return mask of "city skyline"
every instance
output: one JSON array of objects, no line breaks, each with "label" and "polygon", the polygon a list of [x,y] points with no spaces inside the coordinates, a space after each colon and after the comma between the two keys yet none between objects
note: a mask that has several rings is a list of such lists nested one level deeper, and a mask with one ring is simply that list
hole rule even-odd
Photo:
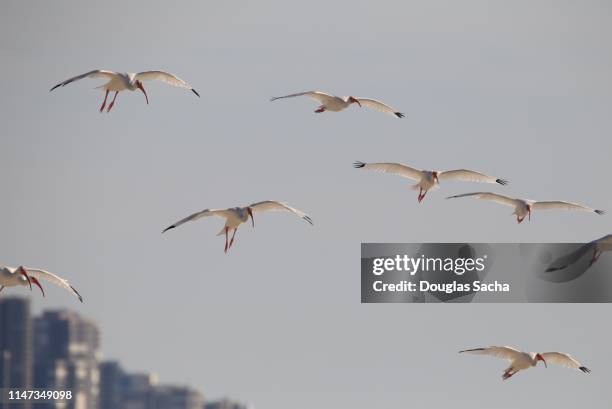
[{"label": "city skyline", "polygon": [[[64,405],[53,402],[36,402],[11,403],[10,407],[28,409],[33,405],[43,408],[90,409],[246,409],[250,407],[232,401],[226,398],[206,402],[200,388],[169,383],[159,383],[158,374],[150,373],[127,372],[117,360],[104,359],[100,341],[100,330],[94,321],[84,317],[73,309],[45,310],[36,316],[30,313],[30,298],[21,296],[2,296],[0,300],[0,358],[0,388],[41,389],[71,391],[73,398]],[[15,365],[6,361],[8,356]],[[8,373],[13,374],[7,378]]]}]

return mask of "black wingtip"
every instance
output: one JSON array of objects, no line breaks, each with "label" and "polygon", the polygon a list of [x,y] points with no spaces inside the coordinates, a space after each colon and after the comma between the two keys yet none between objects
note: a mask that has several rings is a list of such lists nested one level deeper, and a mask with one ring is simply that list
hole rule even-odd
[{"label": "black wingtip", "polygon": [[586,367],[582,366],[578,368],[584,373],[591,373],[591,370]]},{"label": "black wingtip", "polygon": [[501,185],[506,185],[510,182],[508,180],[502,179],[497,179],[496,182],[497,183]]},{"label": "black wingtip", "polygon": [[394,113],[396,117],[401,118],[405,117],[405,114],[404,114],[400,112],[396,112]]},{"label": "black wingtip", "polygon": [[60,84],[58,84],[56,85],[49,90],[49,92],[53,91],[54,90],[60,86],[62,85]]},{"label": "black wingtip", "polygon": [[162,234],[169,230],[175,228],[176,226],[174,225],[172,225],[168,227],[162,231]]},{"label": "black wingtip", "polygon": [[303,219],[307,221],[310,225],[314,225],[313,221],[312,220],[309,216],[304,216]]},{"label": "black wingtip", "polygon": [[462,350],[458,352],[460,353],[466,352],[481,351],[486,349],[484,348],[474,348],[476,349],[472,349]]},{"label": "black wingtip", "polygon": [[196,90],[192,88],[191,90],[196,96],[200,97],[200,95]]},{"label": "black wingtip", "polygon": [[361,168],[365,167],[366,163],[358,161],[355,161],[353,165],[356,168]]},{"label": "black wingtip", "polygon": [[595,212],[595,213],[599,215],[603,215],[607,212],[606,211],[597,209],[593,211]]},{"label": "black wingtip", "polygon": [[77,296],[80,302],[83,303],[83,299],[79,292],[71,285],[70,286],[73,291]]}]

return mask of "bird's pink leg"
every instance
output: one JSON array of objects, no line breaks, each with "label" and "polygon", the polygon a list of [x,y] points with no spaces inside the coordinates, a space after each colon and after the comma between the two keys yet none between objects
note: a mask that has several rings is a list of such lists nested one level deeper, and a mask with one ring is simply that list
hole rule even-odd
[{"label": "bird's pink leg", "polygon": [[120,91],[116,91],[112,101],[111,102],[107,110],[107,113],[110,112],[110,111],[114,105],[116,99],[119,92]]},{"label": "bird's pink leg", "polygon": [[106,90],[105,96],[102,106],[100,108],[99,112],[102,113],[105,107],[107,101],[108,93],[109,95],[109,90]]},{"label": "bird's pink leg", "polygon": [[419,193],[417,200],[419,203],[421,202],[422,188],[420,188]]},{"label": "bird's pink leg", "polygon": [[518,214],[517,217],[517,223],[521,224],[520,223],[524,220],[524,216],[523,218],[519,218]]},{"label": "bird's pink leg", "polygon": [[326,108],[322,106],[321,106],[316,110],[313,112],[317,113],[321,113],[325,112]]},{"label": "bird's pink leg", "polygon": [[237,230],[237,228],[235,228],[233,232],[233,234],[231,240],[229,244],[229,248],[231,248],[233,244],[234,240]]},{"label": "bird's pink leg", "polygon": [[228,232],[229,228],[227,227],[225,227],[225,245],[224,252],[227,253],[228,249]]},{"label": "bird's pink leg", "polygon": [[37,286],[38,286],[42,293],[43,297],[45,297],[45,293],[42,286],[37,278],[36,278],[32,276],[31,278],[33,283]]}]

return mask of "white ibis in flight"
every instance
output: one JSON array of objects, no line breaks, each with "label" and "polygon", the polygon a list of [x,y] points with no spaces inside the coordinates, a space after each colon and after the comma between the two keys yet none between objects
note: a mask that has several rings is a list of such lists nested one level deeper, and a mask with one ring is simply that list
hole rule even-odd
[{"label": "white ibis in flight", "polygon": [[558,352],[546,352],[542,353],[524,352],[520,351],[508,346],[492,346],[485,348],[479,348],[464,350],[458,352],[492,356],[506,360],[510,362],[510,366],[503,372],[502,379],[504,380],[508,379],[520,371],[536,366],[539,361],[542,361],[547,368],[547,363],[559,364],[568,368],[577,369],[585,373],[590,373],[591,371],[567,354]]},{"label": "white ibis in flight", "polygon": [[480,199],[492,201],[501,204],[514,207],[513,215],[516,215],[517,223],[521,223],[526,217],[530,220],[532,210],[552,209],[575,210],[595,213],[599,215],[604,215],[605,211],[588,207],[583,205],[565,201],[536,201],[509,197],[499,194],[488,192],[474,192],[447,197],[447,199],[466,197],[474,197]]},{"label": "white ibis in flight", "polygon": [[54,274],[44,270],[20,266],[16,268],[8,266],[2,266],[0,269],[0,292],[4,287],[25,286],[29,286],[32,290],[32,283],[39,287],[44,297],[45,293],[40,280],[47,281],[64,288],[70,291],[76,295],[80,302],[83,302],[83,299],[77,290],[66,280]]},{"label": "white ibis in flight", "polygon": [[438,189],[440,181],[453,180],[470,182],[495,183],[502,185],[508,184],[508,181],[471,170],[461,169],[445,171],[419,170],[400,163],[366,163],[358,161],[354,163],[354,167],[392,174],[417,181],[417,184],[413,185],[412,189],[419,189],[418,202],[420,203],[425,197],[429,190]]},{"label": "white ibis in flight", "polygon": [[576,263],[591,251],[592,253],[588,266],[589,268],[598,260],[602,253],[612,251],[612,234],[610,234],[588,243],[580,247],[575,251],[565,256],[556,259],[545,271],[548,272],[552,272],[564,269]]},{"label": "white ibis in flight", "polygon": [[[251,218],[253,227],[254,227],[254,213],[269,211],[288,211],[298,216],[313,225],[312,219],[305,213],[282,202],[274,201],[263,201],[243,207],[237,207],[225,209],[206,209],[192,214],[174,223],[162,231],[162,233],[179,226],[187,222],[192,221],[209,216],[219,216],[225,218],[225,225],[217,235],[221,235],[225,234],[225,246],[224,251],[226,254],[233,244],[237,229],[242,224],[248,221],[249,217]],[[228,237],[230,230],[233,230],[231,240],[228,244]]]},{"label": "white ibis in flight", "polygon": [[146,99],[147,104],[149,103],[147,94],[143,85],[143,81],[152,80],[158,80],[174,86],[190,90],[199,97],[199,93],[187,83],[174,75],[163,71],[148,71],[137,73],[121,73],[104,70],[92,70],[92,71],[70,78],[54,86],[50,91],[55,89],[85,78],[105,78],[108,82],[98,87],[105,90],[105,97],[99,111],[102,112],[105,108],[109,92],[115,92],[114,96],[107,109],[108,113],[113,107],[118,93],[125,90],[134,91],[138,89],[142,91]]},{"label": "white ibis in flight", "polygon": [[279,99],[296,97],[301,96],[307,96],[317,101],[321,104],[314,112],[317,113],[322,113],[326,111],[337,112],[341,111],[347,108],[352,104],[355,103],[361,107],[365,106],[387,114],[393,115],[398,118],[403,118],[404,114],[378,100],[367,98],[360,98],[351,96],[345,97],[334,96],[320,91],[308,91],[272,98],[271,102]]}]

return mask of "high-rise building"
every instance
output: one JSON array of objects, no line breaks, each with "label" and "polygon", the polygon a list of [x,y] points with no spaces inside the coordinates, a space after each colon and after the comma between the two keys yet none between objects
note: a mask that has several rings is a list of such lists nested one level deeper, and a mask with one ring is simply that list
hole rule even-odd
[{"label": "high-rise building", "polygon": [[153,407],[152,400],[154,395],[154,391],[157,385],[157,376],[150,374],[139,373],[126,375],[124,382],[123,395],[123,409],[150,409]]},{"label": "high-rise building", "polygon": [[232,401],[228,399],[222,399],[220,400],[211,402],[204,404],[204,409],[248,409],[249,406],[238,402]]},{"label": "high-rise building", "polygon": [[122,402],[122,389],[124,382],[125,374],[119,363],[114,361],[106,361],[101,363],[99,367],[100,373],[100,384],[99,405],[99,409],[123,409]]},{"label": "high-rise building", "polygon": [[121,367],[119,363],[112,361],[105,361],[100,366],[100,405],[99,409],[150,409],[152,405],[153,392],[157,383],[156,376],[149,374],[127,374]]},{"label": "high-rise building", "polygon": [[[32,384],[32,320],[30,314],[30,304],[28,299],[22,298],[9,297],[0,299],[0,388],[30,388]],[[23,409],[31,407],[27,401],[20,404],[11,404],[12,409]]]},{"label": "high-rise building", "polygon": [[50,402],[45,404],[45,408],[78,409],[97,409],[99,396],[99,329],[95,323],[82,317],[74,311],[45,311],[42,316],[36,318],[34,322],[34,349],[35,353],[34,362],[34,385],[38,388],[61,390],[70,390],[72,394],[72,399],[62,402]]},{"label": "high-rise building", "polygon": [[204,396],[198,391],[187,387],[171,386],[156,386],[153,391],[152,400],[150,409],[202,409],[204,406]]}]

